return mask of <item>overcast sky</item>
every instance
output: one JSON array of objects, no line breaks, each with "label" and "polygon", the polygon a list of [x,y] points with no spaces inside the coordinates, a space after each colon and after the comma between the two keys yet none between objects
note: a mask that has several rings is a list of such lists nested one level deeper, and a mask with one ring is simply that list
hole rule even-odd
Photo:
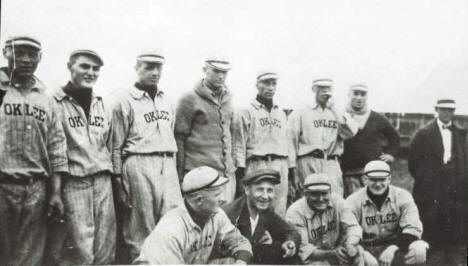
[{"label": "overcast sky", "polygon": [[105,95],[132,85],[135,79],[134,68],[136,53],[148,49],[161,49],[167,58],[160,85],[174,101],[182,93],[193,88],[195,82],[202,78],[202,66],[206,57],[219,53],[229,58],[233,66],[226,83],[234,94],[235,106],[242,106],[256,95],[255,78],[260,69],[276,69],[280,77],[276,99],[281,105],[294,107],[312,101],[311,82],[318,78],[332,78],[335,82],[335,94],[337,105],[344,107],[349,86],[355,83],[364,83],[370,87],[370,104],[376,111],[432,112],[436,97],[455,97],[459,106],[457,113],[468,114],[468,0],[392,0],[315,1],[193,0],[121,0],[117,1],[91,0],[1,0],[1,46],[8,36],[19,34],[33,34],[43,43],[43,58],[36,75],[52,90],[66,83],[69,78],[66,62],[71,51],[80,48],[96,49],[106,61],[96,88]]}]

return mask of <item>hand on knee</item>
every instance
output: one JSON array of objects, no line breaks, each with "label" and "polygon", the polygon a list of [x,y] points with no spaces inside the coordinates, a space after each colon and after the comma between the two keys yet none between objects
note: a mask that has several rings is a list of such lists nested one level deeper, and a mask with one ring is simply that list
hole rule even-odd
[{"label": "hand on knee", "polygon": [[426,255],[427,251],[429,248],[429,244],[426,242],[422,240],[416,240],[409,245],[408,249],[408,253],[404,256],[405,262],[405,263],[409,265],[420,264],[424,263],[426,260]]}]

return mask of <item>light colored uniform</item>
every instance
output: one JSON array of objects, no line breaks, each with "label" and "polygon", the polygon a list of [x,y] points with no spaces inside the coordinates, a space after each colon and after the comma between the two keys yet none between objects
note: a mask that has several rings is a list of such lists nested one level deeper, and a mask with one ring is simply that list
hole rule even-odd
[{"label": "light colored uniform", "polygon": [[365,250],[369,251],[374,257],[378,259],[382,251],[389,246],[391,241],[396,239],[401,233],[410,234],[415,236],[420,240],[423,232],[422,224],[419,218],[418,209],[410,193],[404,189],[389,185],[389,193],[379,212],[378,208],[367,195],[367,187],[362,188],[349,196],[346,200],[357,219],[363,229],[363,239],[362,244]]},{"label": "light colored uniform", "polygon": [[290,141],[287,118],[285,113],[275,104],[269,112],[266,107],[255,99],[249,107],[241,110],[235,114],[233,130],[233,157],[235,166],[238,167],[246,168],[246,174],[263,169],[269,169],[279,171],[281,178],[281,183],[275,187],[275,197],[273,203],[275,210],[279,215],[284,216],[286,209],[288,186],[288,168],[295,163],[288,161],[288,158],[295,158],[295,156],[290,155],[294,150]]},{"label": "light colored uniform", "polygon": [[177,148],[173,133],[174,125],[174,109],[160,90],[153,101],[148,93],[133,87],[114,105],[113,116],[113,136],[112,161],[114,165],[114,173],[122,175],[122,181],[129,194],[132,207],[124,218],[123,225],[123,232],[124,240],[129,246],[132,260],[137,257],[144,240],[151,232],[163,214],[183,202],[175,162],[175,155]]},{"label": "light colored uniform", "polygon": [[246,251],[252,253],[250,243],[234,226],[226,215],[221,209],[214,215],[210,217],[202,229],[194,222],[185,206],[181,206],[166,213],[143,244],[140,255],[136,261],[151,264],[207,264],[212,253],[220,248],[231,257],[238,251]]},{"label": "light colored uniform", "polygon": [[78,264],[108,264],[113,262],[115,254],[116,224],[111,181],[112,164],[111,159],[111,114],[109,106],[104,102],[102,97],[97,95],[93,91],[88,118],[81,106],[70,96],[65,93],[64,88],[60,88],[54,95],[55,102],[67,140],[67,152],[70,175],[62,180],[62,194],[65,210],[66,226],[62,232],[55,232],[51,237],[52,250],[46,250],[52,253],[56,263],[61,265]]},{"label": "light colored uniform", "polygon": [[329,265],[333,262],[323,261],[314,261],[310,257],[311,253],[316,249],[330,250],[334,249],[341,244],[344,244],[347,237],[354,236],[362,239],[362,230],[346,202],[339,195],[331,194],[328,210],[321,212],[317,212],[310,208],[304,196],[289,207],[286,215],[286,219],[290,224],[294,226],[301,236],[301,244],[299,250],[299,255],[301,259],[305,264],[322,265]]},{"label": "light colored uniform", "polygon": [[66,153],[66,141],[62,126],[57,116],[57,112],[54,108],[52,99],[44,93],[46,88],[38,79],[34,78],[34,86],[28,91],[21,91],[17,85],[9,86],[9,78],[4,71],[0,69],[0,89],[7,91],[0,107],[0,244],[0,265],[41,265],[42,261],[46,234],[46,180],[52,172],[68,172],[68,167]]},{"label": "light colored uniform", "polygon": [[[323,109],[317,103],[313,106],[309,106],[292,114],[291,123],[291,133],[297,159],[297,173],[303,185],[304,178],[312,173],[326,173],[330,178],[332,192],[343,196],[343,184],[342,173],[339,162],[337,158],[327,158],[330,156],[342,156],[344,144],[343,140],[353,137],[358,132],[358,124],[348,114],[344,113],[344,117],[345,123],[340,124],[334,113],[329,108]],[[315,150],[322,150],[326,158],[322,159],[313,157],[309,154]]]}]

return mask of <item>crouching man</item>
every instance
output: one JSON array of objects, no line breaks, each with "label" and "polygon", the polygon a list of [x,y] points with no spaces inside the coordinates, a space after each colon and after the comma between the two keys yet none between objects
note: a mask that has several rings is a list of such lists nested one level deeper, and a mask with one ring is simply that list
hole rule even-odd
[{"label": "crouching man", "polygon": [[182,185],[182,190],[185,204],[169,211],[164,215],[149,236],[145,239],[140,255],[135,262],[139,264],[208,264],[215,246],[228,254],[229,260],[217,260],[216,265],[225,262],[231,264],[246,264],[251,261],[252,255],[251,246],[249,242],[229,220],[225,213],[218,207],[222,199],[223,186],[230,180],[219,175],[215,169],[205,166],[193,169],[185,175]]},{"label": "crouching man", "polygon": [[272,204],[275,194],[275,186],[281,183],[281,179],[279,171],[265,169],[251,172],[243,178],[245,195],[229,204],[222,207],[231,221],[240,231],[242,235],[248,239],[252,245],[254,258],[252,263],[256,264],[294,264],[301,263],[297,256],[297,248],[300,242],[300,236],[291,225],[275,213]]},{"label": "crouching man", "polygon": [[358,245],[362,236],[362,230],[352,212],[347,204],[341,196],[331,193],[331,186],[329,178],[326,174],[312,174],[306,177],[304,184],[304,196],[300,199],[291,205],[287,211],[286,220],[295,227],[301,236],[301,242],[299,250],[299,256],[304,264],[313,265],[365,265],[362,257],[363,249]]},{"label": "crouching man", "polygon": [[419,218],[418,209],[410,193],[403,189],[390,185],[391,179],[391,173],[389,165],[383,161],[372,161],[365,165],[364,173],[367,183],[366,187],[362,188],[351,195],[346,200],[363,229],[363,240],[362,245],[365,250],[364,255],[366,265],[374,266],[381,265],[417,265],[425,263],[428,244],[421,240],[422,230],[422,224]]}]

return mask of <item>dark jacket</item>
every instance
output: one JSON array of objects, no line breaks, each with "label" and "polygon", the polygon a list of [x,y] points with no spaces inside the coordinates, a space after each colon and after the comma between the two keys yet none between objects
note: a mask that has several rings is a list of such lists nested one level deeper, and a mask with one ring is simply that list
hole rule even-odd
[{"label": "dark jacket", "polygon": [[[454,237],[463,241],[466,239],[466,224],[467,198],[468,188],[467,184],[466,131],[460,129],[453,125],[451,129],[452,133],[452,157],[451,170],[447,171],[447,166],[443,166],[443,148],[442,137],[438,126],[435,120],[419,130],[414,137],[410,146],[409,152],[408,163],[409,170],[415,181],[413,193],[416,202],[420,211],[420,215],[424,226],[424,232],[423,236],[430,238],[434,237],[437,242],[453,242]],[[441,233],[441,229],[451,231],[447,233]]]},{"label": "dark jacket", "polygon": [[[251,242],[254,255],[254,259],[253,262],[259,264],[281,264],[286,263],[291,264],[282,259],[283,252],[281,248],[283,242],[290,240],[294,241],[298,250],[300,242],[300,235],[295,229],[279,216],[271,209],[263,213],[259,213],[259,219],[256,227],[255,232],[251,233],[250,216],[247,205],[247,200],[246,196],[242,196],[231,203],[223,206],[223,209],[233,224],[240,230],[241,234]],[[269,232],[273,240],[273,245],[268,245],[260,244],[259,241],[266,231]]]}]

